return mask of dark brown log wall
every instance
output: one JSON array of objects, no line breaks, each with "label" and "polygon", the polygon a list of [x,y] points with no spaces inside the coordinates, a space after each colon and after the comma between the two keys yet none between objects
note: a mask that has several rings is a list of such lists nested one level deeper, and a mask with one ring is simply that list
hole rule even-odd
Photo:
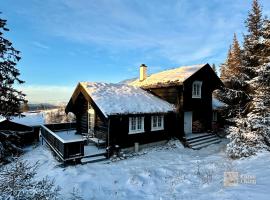
[{"label": "dark brown log wall", "polygon": [[[194,125],[201,123],[202,127],[200,131],[200,132],[204,131],[211,130],[212,118],[212,94],[213,90],[217,89],[221,84],[220,80],[219,80],[214,72],[211,68],[212,67],[205,66],[207,67],[204,67],[184,82],[183,108],[183,112],[188,111],[192,111],[193,113],[193,119]],[[192,98],[192,85],[194,81],[202,81],[201,96],[201,98]]]},{"label": "dark brown log wall", "polygon": [[110,145],[114,144],[115,145],[116,144],[123,148],[124,147],[129,147],[133,146],[135,142],[138,142],[139,144],[143,144],[160,141],[164,140],[168,140],[171,136],[170,133],[171,133],[174,126],[174,121],[175,117],[173,113],[164,115],[164,130],[156,131],[151,131],[151,116],[150,114],[144,115],[135,115],[138,116],[144,116],[144,124],[145,132],[141,133],[133,134],[129,134],[129,117],[133,115],[115,116],[111,116],[109,120],[110,120],[110,131],[109,135],[110,141]]}]

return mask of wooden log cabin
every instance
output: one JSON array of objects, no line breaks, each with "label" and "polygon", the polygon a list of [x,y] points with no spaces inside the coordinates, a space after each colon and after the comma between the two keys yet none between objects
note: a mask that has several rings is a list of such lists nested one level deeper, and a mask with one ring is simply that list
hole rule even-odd
[{"label": "wooden log cabin", "polygon": [[133,146],[135,142],[142,144],[168,139],[171,131],[172,123],[171,119],[174,114],[175,106],[167,102],[140,88],[135,86],[120,84],[98,83],[86,82],[79,83],[72,96],[66,108],[66,112],[72,112],[76,115],[77,123],[77,131],[80,133],[85,134],[92,138],[106,142],[107,146],[118,145],[121,147],[126,147]]},{"label": "wooden log cabin", "polygon": [[[172,137],[176,137],[185,142],[187,137],[199,133],[211,132],[213,117],[212,92],[222,86],[223,84],[216,74],[208,64],[181,67],[164,71],[147,76],[147,66],[143,64],[140,67],[140,74],[139,78],[127,84],[115,84],[84,82],[80,82],[77,86],[66,108],[66,112],[73,112],[76,116],[78,133],[87,134],[98,139],[105,141],[108,146],[115,145],[122,147],[128,147],[132,146],[136,143],[144,144],[168,139]],[[206,136],[215,142],[218,140],[210,136]]]}]

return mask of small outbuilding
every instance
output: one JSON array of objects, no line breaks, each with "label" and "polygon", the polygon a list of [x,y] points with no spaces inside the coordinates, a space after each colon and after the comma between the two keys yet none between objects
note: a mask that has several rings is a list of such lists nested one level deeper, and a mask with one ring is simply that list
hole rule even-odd
[{"label": "small outbuilding", "polygon": [[14,136],[18,138],[16,142],[18,143],[18,145],[22,146],[33,143],[34,141],[38,141],[39,139],[39,129],[36,129],[33,127],[28,126],[14,122],[11,121],[6,119],[1,119],[0,124],[0,140],[6,140],[7,138],[14,137]]}]

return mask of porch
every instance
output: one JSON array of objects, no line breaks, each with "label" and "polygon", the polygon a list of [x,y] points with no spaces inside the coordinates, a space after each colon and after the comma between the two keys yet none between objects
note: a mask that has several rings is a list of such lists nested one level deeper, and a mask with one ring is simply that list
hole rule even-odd
[{"label": "porch", "polygon": [[[101,159],[101,157],[106,160],[106,152],[105,148],[98,147],[94,142],[90,141],[84,136],[80,134],[76,134],[76,130],[69,128],[70,124],[61,124],[61,130],[58,125],[49,124],[47,125],[41,125],[41,129],[42,143],[43,139],[51,149],[60,160],[64,163],[70,161],[82,162],[86,158],[92,158],[91,161],[95,161]],[[58,127],[58,128],[54,129],[54,127]]]}]

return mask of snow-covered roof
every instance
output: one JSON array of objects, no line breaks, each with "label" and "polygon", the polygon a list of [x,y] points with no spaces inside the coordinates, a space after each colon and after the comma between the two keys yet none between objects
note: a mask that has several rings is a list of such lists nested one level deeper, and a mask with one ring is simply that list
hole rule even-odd
[{"label": "snow-covered roof", "polygon": [[164,85],[177,84],[181,84],[192,75],[206,65],[207,64],[199,64],[201,65],[184,66],[173,69],[167,70],[157,73],[151,75],[146,78],[145,80],[141,81],[138,79],[128,84],[130,85],[142,87],[146,87],[159,85],[160,86]]},{"label": "snow-covered roof", "polygon": [[128,114],[151,113],[165,113],[176,110],[174,106],[163,100],[138,87],[122,84],[103,83],[91,82],[81,82],[81,84],[95,103],[105,116],[117,114]]},{"label": "snow-covered roof", "polygon": [[212,97],[212,108],[215,109],[219,109],[226,106],[228,105],[214,97]]}]

